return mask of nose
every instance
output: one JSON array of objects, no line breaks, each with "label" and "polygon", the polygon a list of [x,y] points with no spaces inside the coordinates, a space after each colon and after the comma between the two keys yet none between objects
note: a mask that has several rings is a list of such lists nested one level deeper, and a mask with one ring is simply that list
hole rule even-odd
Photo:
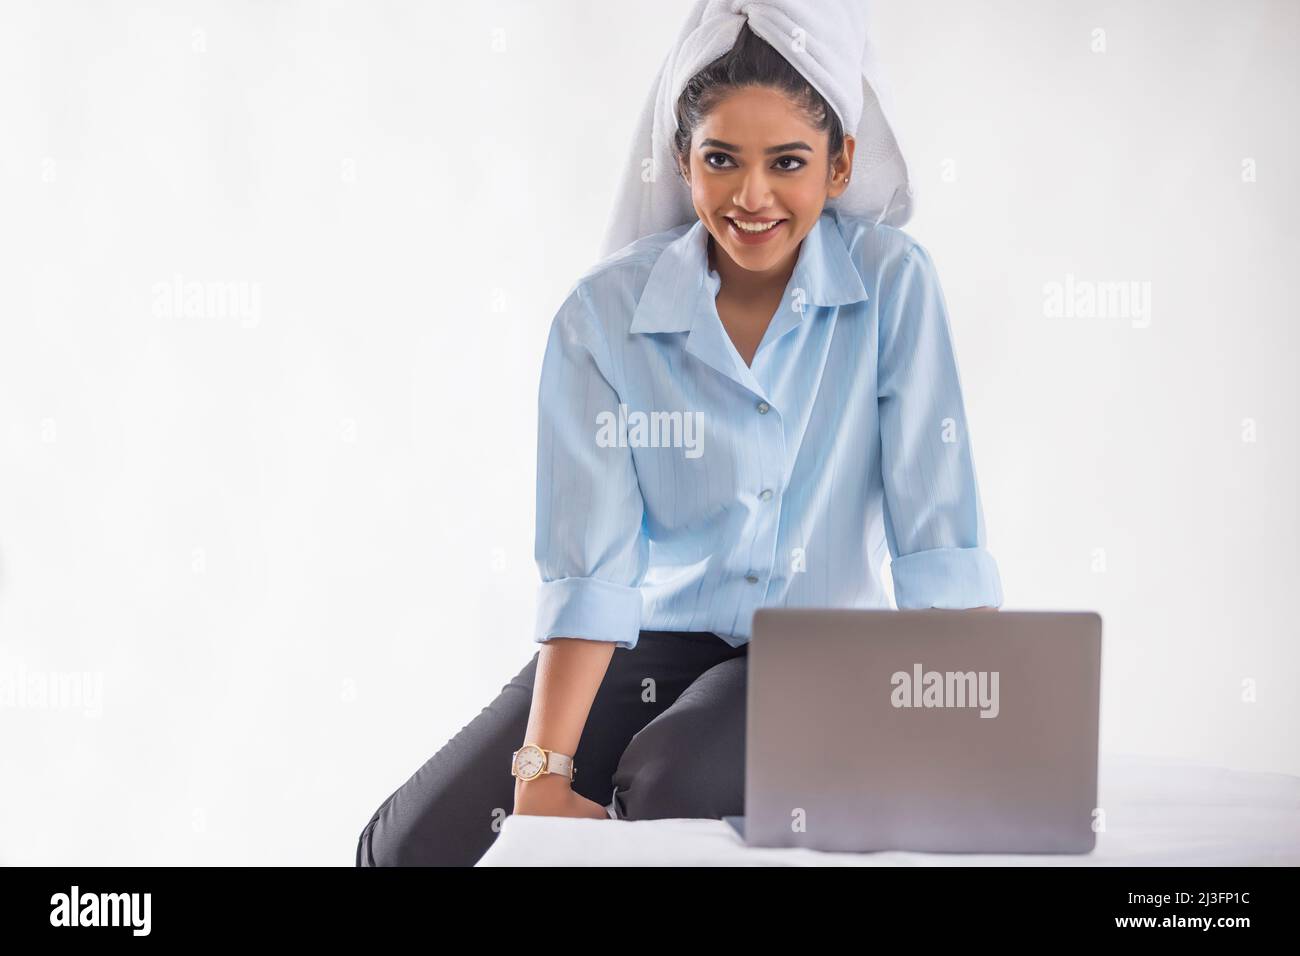
[{"label": "nose", "polygon": [[733,197],[733,203],[738,207],[748,212],[757,212],[770,204],[771,193],[767,180],[766,170],[760,167],[755,167],[741,173],[740,182]]}]

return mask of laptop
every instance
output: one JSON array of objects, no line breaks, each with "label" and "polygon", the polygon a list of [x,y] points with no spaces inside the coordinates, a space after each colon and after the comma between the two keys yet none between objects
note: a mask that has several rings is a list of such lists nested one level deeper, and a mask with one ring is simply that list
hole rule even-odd
[{"label": "laptop", "polygon": [[876,610],[765,608],[755,612],[748,667],[744,816],[724,816],[750,847],[795,847],[852,852],[890,850],[959,853],[1080,854],[1095,848],[1101,633],[1101,617],[1094,612],[996,611],[934,609]]}]

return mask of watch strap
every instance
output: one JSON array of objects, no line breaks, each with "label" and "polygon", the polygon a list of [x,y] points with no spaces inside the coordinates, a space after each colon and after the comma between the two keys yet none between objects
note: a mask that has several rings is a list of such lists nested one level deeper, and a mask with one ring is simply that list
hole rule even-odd
[{"label": "watch strap", "polygon": [[576,776],[576,771],[572,757],[555,751],[546,751],[547,757],[544,773],[554,773],[572,779]]}]

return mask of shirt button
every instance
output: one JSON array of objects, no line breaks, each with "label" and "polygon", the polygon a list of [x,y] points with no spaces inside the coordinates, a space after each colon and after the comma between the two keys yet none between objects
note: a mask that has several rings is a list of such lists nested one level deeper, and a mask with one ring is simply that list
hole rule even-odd
[{"label": "shirt button", "polygon": [[770,500],[773,495],[772,489],[764,489],[759,496],[761,500],[766,501]]},{"label": "shirt button", "polygon": [[746,575],[745,579],[748,583],[753,584],[758,583],[759,579],[757,576],[751,573]]},{"label": "shirt button", "polygon": [[761,414],[766,414],[770,409],[770,405],[764,401],[760,401],[757,406],[757,411]]}]

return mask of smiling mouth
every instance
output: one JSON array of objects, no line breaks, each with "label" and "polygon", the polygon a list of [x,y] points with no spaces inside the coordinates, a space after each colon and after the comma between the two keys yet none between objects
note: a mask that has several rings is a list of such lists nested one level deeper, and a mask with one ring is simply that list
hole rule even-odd
[{"label": "smiling mouth", "polygon": [[759,235],[767,232],[779,225],[785,219],[776,219],[753,221],[736,219],[729,216],[725,218],[740,232],[751,235]]}]

